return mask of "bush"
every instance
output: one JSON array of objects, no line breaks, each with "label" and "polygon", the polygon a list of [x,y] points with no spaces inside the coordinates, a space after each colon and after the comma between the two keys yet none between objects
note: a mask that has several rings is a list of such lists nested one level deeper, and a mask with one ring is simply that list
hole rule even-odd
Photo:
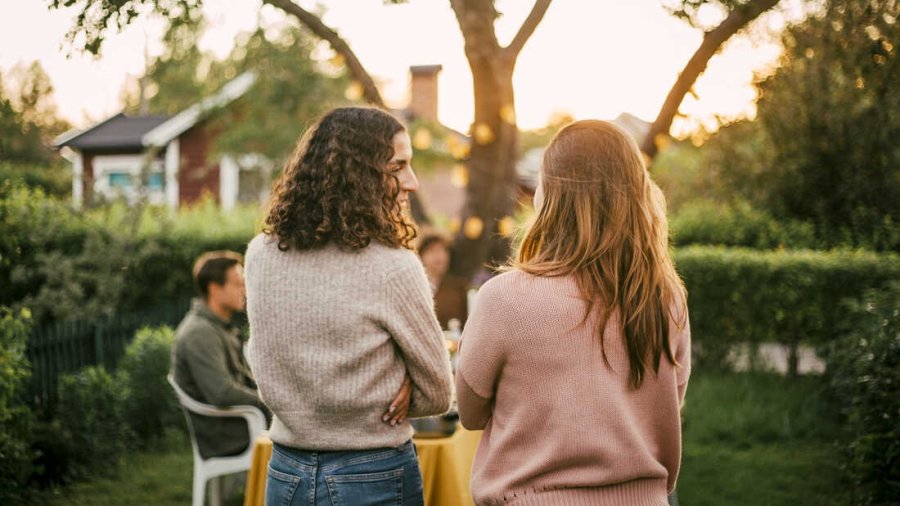
[{"label": "bush", "polygon": [[[60,200],[49,197],[40,189],[33,189],[6,181],[0,185],[0,227],[4,231],[0,236],[0,286],[5,287],[0,292],[0,305],[12,306],[20,303],[30,295],[36,294],[48,279],[38,266],[41,255],[55,253],[60,256],[71,256],[80,252],[89,227],[75,214],[69,206]],[[40,314],[35,311],[35,319],[40,321]]]},{"label": "bush", "polygon": [[183,299],[192,293],[191,268],[196,258],[205,251],[227,249],[243,252],[254,233],[258,210],[250,206],[227,212],[219,209],[211,199],[182,210],[174,218],[167,209],[151,207],[131,208],[119,204],[83,211],[75,211],[66,202],[16,182],[4,182],[0,187],[0,226],[5,231],[0,237],[0,286],[9,287],[0,292],[0,305],[30,307],[37,323],[75,319],[99,320],[115,313],[125,313],[155,307],[170,301]]},{"label": "bush", "polygon": [[766,212],[751,207],[749,203],[720,204],[708,201],[694,201],[681,207],[669,222],[673,245],[682,246],[696,244],[763,249],[787,248],[792,249],[808,249],[817,247],[813,225],[792,221],[780,222]]},{"label": "bush", "polygon": [[58,432],[59,441],[51,442],[69,451],[62,452],[70,460],[63,465],[63,478],[80,477],[115,468],[124,454],[132,446],[133,434],[126,422],[124,414],[125,400],[125,389],[102,367],[88,367],[76,374],[63,376],[60,381],[59,399],[55,415],[58,425],[54,431],[51,423],[50,433]]},{"label": "bush", "polygon": [[852,318],[848,319],[850,330],[847,337],[834,343],[830,355],[828,373],[834,394],[845,420],[847,462],[844,467],[854,486],[854,503],[862,505],[882,505],[895,504],[900,494],[900,282],[894,282],[887,290],[867,292],[863,300],[849,305]]},{"label": "bush", "polygon": [[34,454],[31,448],[31,425],[32,419],[31,412],[23,401],[23,387],[30,375],[30,367],[25,354],[30,315],[24,311],[17,315],[7,308],[0,308],[0,503],[7,504],[22,501],[26,493],[26,485],[33,471]]},{"label": "bush", "polygon": [[725,367],[728,352],[735,344],[773,342],[795,346],[802,342],[812,345],[823,351],[831,343],[842,337],[842,323],[851,317],[842,300],[847,298],[860,299],[867,289],[878,289],[893,280],[900,280],[900,258],[894,254],[841,251],[828,252],[794,251],[763,252],[750,250],[694,246],[675,250],[676,265],[688,289],[692,331],[696,345],[693,356],[705,367]]},{"label": "bush", "polygon": [[13,180],[33,188],[39,188],[48,194],[63,198],[68,197],[72,191],[72,171],[68,162],[61,160],[42,164],[4,161],[0,161],[0,181]]},{"label": "bush", "polygon": [[174,340],[174,332],[169,326],[155,328],[143,328],[137,333],[133,342],[127,347],[118,372],[126,392],[125,419],[135,434],[139,443],[143,446],[162,437],[167,427],[183,427],[179,408],[171,388],[166,379],[170,366],[171,347]]}]

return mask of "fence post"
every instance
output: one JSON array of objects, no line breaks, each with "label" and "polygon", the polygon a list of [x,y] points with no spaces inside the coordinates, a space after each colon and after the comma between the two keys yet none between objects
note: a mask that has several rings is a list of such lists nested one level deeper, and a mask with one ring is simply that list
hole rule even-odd
[{"label": "fence post", "polygon": [[95,363],[99,365],[104,365],[103,338],[103,324],[98,322],[95,328],[94,338],[95,354]]}]

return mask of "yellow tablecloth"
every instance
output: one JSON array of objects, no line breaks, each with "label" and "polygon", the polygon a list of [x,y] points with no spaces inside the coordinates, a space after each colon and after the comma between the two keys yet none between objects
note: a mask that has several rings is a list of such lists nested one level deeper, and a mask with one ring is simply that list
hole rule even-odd
[{"label": "yellow tablecloth", "polygon": [[[473,504],[469,487],[469,479],[471,466],[481,435],[481,431],[467,431],[460,426],[454,435],[446,438],[432,439],[422,439],[414,438],[423,478],[423,489],[426,506],[467,506]],[[272,443],[268,436],[261,436],[255,441],[253,461],[247,477],[244,506],[264,506],[267,465],[272,453]]]}]

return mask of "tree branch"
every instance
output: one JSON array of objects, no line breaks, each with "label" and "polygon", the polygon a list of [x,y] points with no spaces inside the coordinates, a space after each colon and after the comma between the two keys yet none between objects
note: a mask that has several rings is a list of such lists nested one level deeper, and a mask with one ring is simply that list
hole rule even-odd
[{"label": "tree branch", "polygon": [[495,58],[500,47],[496,37],[494,21],[498,15],[492,0],[450,0],[451,7],[456,15],[464,39],[466,55],[469,61],[490,60]]},{"label": "tree branch", "polygon": [[657,137],[661,134],[668,134],[673,120],[684,97],[707,67],[709,60],[716,54],[723,44],[739,31],[762,14],[776,5],[780,0],[754,0],[749,3],[732,11],[720,25],[706,33],[701,44],[687,63],[670,90],[662,107],[656,119],[642,142],[641,149],[651,160],[658,154]]},{"label": "tree branch", "polygon": [[536,0],[532,9],[512,41],[505,49],[508,54],[514,61],[536,28],[543,18],[552,0]]},{"label": "tree branch", "polygon": [[271,5],[295,17],[318,37],[329,43],[334,50],[343,57],[353,79],[360,83],[363,89],[363,96],[368,103],[384,108],[385,104],[381,95],[371,76],[349,46],[337,32],[323,23],[319,17],[290,0],[263,0],[263,3]]}]

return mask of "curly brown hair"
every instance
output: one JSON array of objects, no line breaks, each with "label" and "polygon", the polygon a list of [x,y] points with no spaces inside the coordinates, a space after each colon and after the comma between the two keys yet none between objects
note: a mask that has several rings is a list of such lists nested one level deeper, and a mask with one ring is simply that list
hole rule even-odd
[{"label": "curly brown hair", "polygon": [[275,186],[263,232],[277,237],[279,250],[316,248],[332,242],[345,249],[362,249],[374,240],[388,246],[410,248],[417,230],[403,212],[399,201],[400,181],[385,168],[394,155],[393,140],[396,134],[407,130],[394,116],[380,109],[360,107],[343,107],[328,112],[302,135],[295,151]]}]

